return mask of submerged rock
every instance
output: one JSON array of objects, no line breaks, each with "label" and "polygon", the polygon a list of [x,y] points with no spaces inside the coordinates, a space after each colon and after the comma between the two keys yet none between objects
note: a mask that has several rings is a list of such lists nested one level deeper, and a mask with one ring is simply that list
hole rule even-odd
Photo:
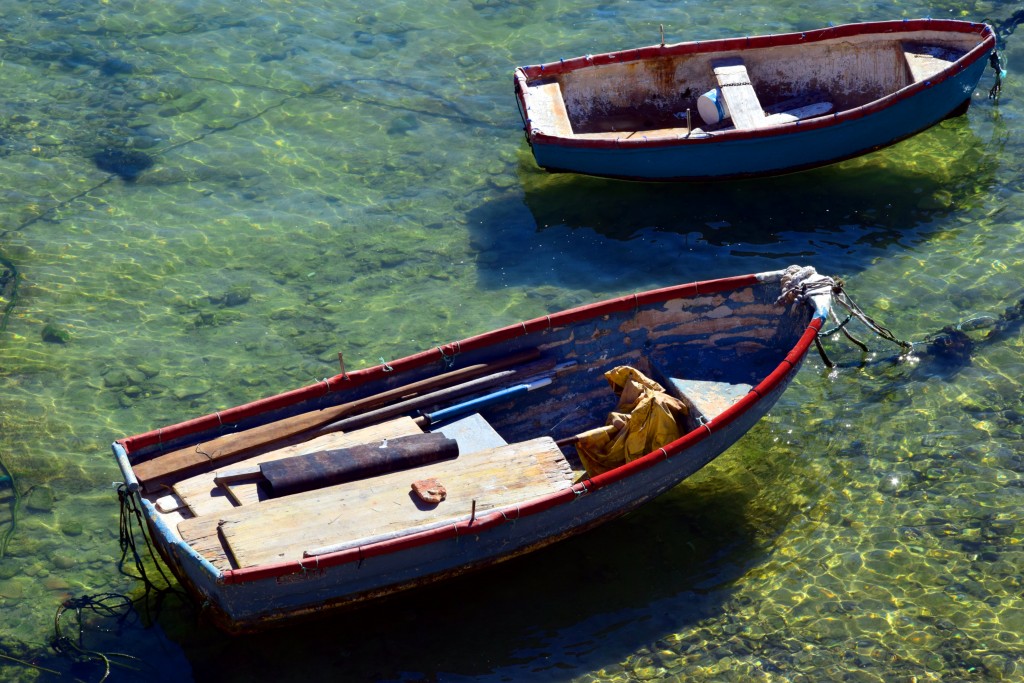
[{"label": "submerged rock", "polygon": [[47,486],[41,486],[31,490],[28,495],[25,505],[28,510],[34,512],[48,512],[52,511],[55,503],[52,489]]},{"label": "submerged rock", "polygon": [[107,148],[93,155],[92,160],[99,170],[118,175],[127,182],[134,182],[142,172],[153,166],[154,162],[152,157],[142,152],[112,148]]},{"label": "submerged rock", "polygon": [[48,323],[44,327],[41,333],[41,337],[44,342],[51,343],[65,344],[71,340],[71,333],[65,327],[52,323]]}]

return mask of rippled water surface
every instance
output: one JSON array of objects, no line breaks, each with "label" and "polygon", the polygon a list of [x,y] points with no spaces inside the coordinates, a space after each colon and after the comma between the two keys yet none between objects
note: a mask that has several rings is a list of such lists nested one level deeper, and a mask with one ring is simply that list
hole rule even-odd
[{"label": "rippled water surface", "polygon": [[[1021,49],[1012,2],[756,2],[737,5],[662,1],[502,0],[335,2],[0,0],[0,589],[0,679],[100,681],[109,661],[112,680],[661,681],[1024,680],[1024,522],[1024,361],[1020,328],[1024,229]],[[898,349],[855,328],[872,349],[866,355],[837,335],[825,342],[834,370],[813,356],[771,415],[710,467],[638,513],[543,552],[458,581],[304,626],[236,640],[220,635],[172,596],[125,616],[115,595],[142,596],[143,582],[121,573],[113,439],[288,389],[337,373],[340,351],[349,370],[598,298],[674,283],[785,267],[797,261],[842,278],[855,301],[900,338],[921,341],[944,327],[988,315],[1003,323],[970,333],[975,343],[969,362],[898,358]],[[892,148],[838,166],[778,179],[722,185],[643,185],[546,174],[533,165],[512,96],[513,66],[657,42],[661,24],[669,41],[807,29],[831,23],[922,16],[989,20],[1001,30],[1010,73],[998,104],[985,97],[993,76],[987,71],[968,113]],[[89,595],[111,609],[62,613],[60,654],[52,648],[58,607]]]}]

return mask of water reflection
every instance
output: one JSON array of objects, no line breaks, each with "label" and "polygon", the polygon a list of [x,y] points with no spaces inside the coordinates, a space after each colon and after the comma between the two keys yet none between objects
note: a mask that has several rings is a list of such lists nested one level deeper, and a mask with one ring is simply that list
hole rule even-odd
[{"label": "water reflection", "polygon": [[[510,680],[564,680],[572,675],[611,666],[670,633],[692,629],[703,619],[721,612],[723,604],[733,599],[731,584],[765,557],[768,542],[790,519],[789,505],[767,510],[756,489],[739,485],[757,475],[734,463],[746,477],[710,476],[703,486],[688,484],[626,518],[529,556],[474,574],[348,612],[309,622],[305,627],[229,640],[208,629],[193,631],[185,625],[167,625],[185,649],[200,681],[215,673],[219,680],[237,680],[229,672],[259,670],[288,681],[322,673],[322,652],[334,646],[351,680],[424,680],[443,672],[447,675]],[[290,653],[286,663],[276,654],[284,650]]]},{"label": "water reflection", "polygon": [[634,183],[542,172],[526,157],[518,168],[527,204],[540,230],[558,226],[590,229],[613,240],[628,240],[645,231],[682,234],[698,232],[710,245],[772,245],[791,234],[856,235],[856,243],[841,241],[834,246],[851,249],[859,242],[886,249],[958,209],[970,198],[992,184],[998,161],[994,155],[982,155],[983,143],[962,118],[946,122],[917,138],[867,157],[816,170],[781,177],[725,183],[672,184]]},{"label": "water reflection", "polygon": [[536,168],[525,142],[519,147],[516,171],[521,188],[502,188],[468,212],[466,222],[479,253],[478,264],[482,285],[497,288],[518,284],[547,285],[601,292],[780,268],[795,262],[811,263],[822,273],[850,276],[886,254],[918,247],[949,227],[950,218],[976,205],[996,180],[1001,164],[965,116],[947,121],[904,143],[842,164],[788,176],[733,183],[677,184],[629,183],[568,174],[549,174]]}]

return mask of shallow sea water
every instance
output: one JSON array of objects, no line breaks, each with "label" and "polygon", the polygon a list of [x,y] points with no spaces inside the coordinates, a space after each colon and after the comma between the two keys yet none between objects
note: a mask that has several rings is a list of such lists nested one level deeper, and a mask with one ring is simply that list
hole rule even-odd
[{"label": "shallow sea water", "polygon": [[[897,348],[856,329],[872,348],[866,355],[836,336],[825,342],[834,370],[813,356],[771,415],[706,470],[638,513],[555,547],[480,574],[299,627],[236,640],[220,635],[172,597],[124,621],[86,610],[77,660],[53,651],[54,614],[67,597],[143,593],[142,582],[119,573],[117,471],[108,446],[115,439],[337,374],[340,351],[349,370],[580,303],[652,287],[805,263],[843,279],[853,299],[900,338],[920,341],[943,327],[982,315],[1018,314],[1024,290],[1024,198],[1020,35],[1009,35],[1015,3],[764,2],[732,7],[703,3],[476,0],[454,3],[27,1],[0,0],[0,173],[0,679],[99,681],[105,665],[82,651],[117,652],[110,680],[653,681],[1024,680],[1024,526],[1024,358],[1019,327],[988,341],[979,329],[970,364],[899,358]],[[513,66],[657,42],[661,24],[669,41],[806,29],[832,23],[919,16],[987,19],[1004,28],[1010,75],[998,105],[985,98],[993,77],[987,71],[969,112],[895,147],[833,167],[777,179],[722,185],[645,185],[545,174],[532,162],[512,96]],[[95,156],[109,148],[135,150],[153,162],[146,168],[100,169]],[[74,614],[64,613],[64,634],[76,635]]]}]

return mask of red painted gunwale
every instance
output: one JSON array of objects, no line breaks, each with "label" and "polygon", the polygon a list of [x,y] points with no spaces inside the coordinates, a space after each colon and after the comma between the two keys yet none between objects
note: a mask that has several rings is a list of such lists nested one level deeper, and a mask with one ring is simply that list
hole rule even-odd
[{"label": "red painted gunwale", "polygon": [[[925,30],[971,33],[986,36],[985,40],[956,62],[955,66],[928,80],[915,83],[896,92],[862,106],[795,123],[802,131],[826,128],[868,116],[914,96],[952,77],[985,56],[995,46],[996,36],[988,24],[951,20],[915,19],[857,23],[800,32],[688,42],[662,46],[657,45],[586,56],[517,68],[515,73],[516,93],[521,113],[527,111],[525,94],[529,80],[543,76],[559,75],[590,66],[632,62],[656,57],[795,45],[867,34],[902,33]],[[723,131],[708,137],[648,140],[644,138],[612,139],[585,139],[553,135],[533,129],[528,119],[525,128],[529,140],[549,145],[595,149],[624,148],[661,148],[685,145],[713,144],[724,139],[735,140],[771,137],[793,133],[789,124],[756,129]]]}]

